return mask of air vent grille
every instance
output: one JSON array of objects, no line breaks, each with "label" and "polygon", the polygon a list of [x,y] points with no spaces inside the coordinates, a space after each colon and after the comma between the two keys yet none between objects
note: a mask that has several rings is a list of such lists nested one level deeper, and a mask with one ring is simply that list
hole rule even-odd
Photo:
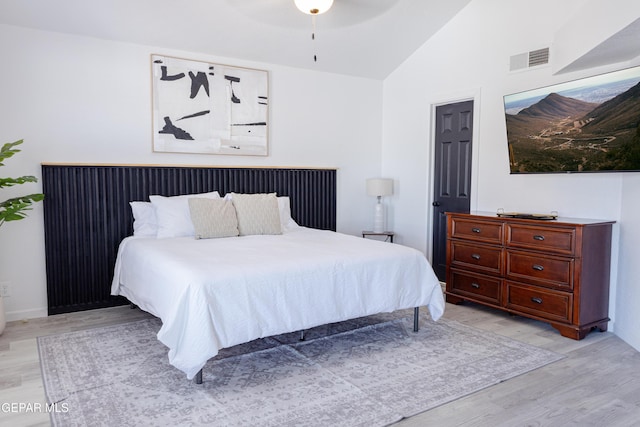
[{"label": "air vent grille", "polygon": [[529,52],[529,59],[528,63],[529,67],[547,64],[549,63],[549,48],[543,48],[545,49],[540,49]]},{"label": "air vent grille", "polygon": [[537,66],[544,65],[549,63],[549,47],[535,50],[511,56],[510,59],[510,71],[513,71],[525,69]]}]

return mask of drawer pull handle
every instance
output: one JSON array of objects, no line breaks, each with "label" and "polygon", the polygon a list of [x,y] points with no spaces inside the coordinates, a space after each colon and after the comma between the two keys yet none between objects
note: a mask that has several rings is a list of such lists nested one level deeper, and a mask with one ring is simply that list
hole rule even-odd
[{"label": "drawer pull handle", "polygon": [[532,270],[533,269],[537,271],[543,271],[544,269],[545,268],[541,265],[535,264],[532,266]]},{"label": "drawer pull handle", "polygon": [[481,256],[478,254],[472,254],[471,257],[472,258],[476,260],[480,260]]},{"label": "drawer pull handle", "polygon": [[546,238],[542,235],[535,235],[534,234],[533,239],[539,241],[544,241],[545,239]]},{"label": "drawer pull handle", "polygon": [[475,227],[471,229],[472,231],[472,232],[476,233],[480,233],[481,231],[481,229],[476,227]]},{"label": "drawer pull handle", "polygon": [[474,289],[479,289],[480,287],[481,286],[477,283],[473,282],[471,283],[471,287],[476,288]]},{"label": "drawer pull handle", "polygon": [[537,304],[541,304],[543,303],[543,299],[538,297],[533,297],[532,296],[531,301]]}]

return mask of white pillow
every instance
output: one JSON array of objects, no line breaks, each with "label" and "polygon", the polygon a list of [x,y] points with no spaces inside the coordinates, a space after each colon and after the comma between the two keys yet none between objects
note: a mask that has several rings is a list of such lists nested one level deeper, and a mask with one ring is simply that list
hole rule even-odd
[{"label": "white pillow", "polygon": [[238,222],[238,228],[241,236],[246,235],[255,235],[282,234],[282,227],[280,221],[280,214],[277,199],[275,193],[263,194],[242,194],[232,193],[231,198],[236,211]]},{"label": "white pillow", "polygon": [[291,218],[290,199],[288,196],[281,196],[277,198],[280,217],[281,226],[283,231],[293,228],[298,227],[298,224]]},{"label": "white pillow", "polygon": [[158,228],[155,210],[154,206],[149,202],[134,201],[129,203],[131,207],[134,220],[133,225],[133,236],[150,237],[156,237]]},{"label": "white pillow", "polygon": [[190,215],[188,198],[199,198],[220,199],[219,192],[215,191],[214,192],[166,197],[152,194],[149,198],[155,209],[158,227],[157,238],[192,236],[196,235]]},{"label": "white pillow", "polygon": [[190,198],[188,200],[191,218],[194,226],[196,239],[221,238],[239,236],[238,223],[235,209],[232,202],[222,199]]}]

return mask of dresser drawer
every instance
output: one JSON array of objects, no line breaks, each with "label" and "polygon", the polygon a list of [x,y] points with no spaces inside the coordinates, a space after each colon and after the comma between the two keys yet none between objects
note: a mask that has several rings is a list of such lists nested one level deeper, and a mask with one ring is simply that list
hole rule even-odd
[{"label": "dresser drawer", "polygon": [[480,274],[475,274],[457,270],[451,268],[447,284],[447,292],[453,293],[458,295],[465,296],[475,299],[498,305],[500,304],[501,294],[502,280],[497,278]]},{"label": "dresser drawer", "polygon": [[547,319],[556,321],[560,321],[570,323],[572,318],[573,294],[569,293],[519,284],[507,282],[506,291],[506,308],[515,310]]},{"label": "dresser drawer", "polygon": [[507,230],[507,246],[550,252],[568,255],[575,255],[575,250],[576,234],[574,228],[538,227],[518,224],[506,224]]},{"label": "dresser drawer", "polygon": [[502,273],[503,257],[503,248],[456,241],[450,241],[451,266],[491,273],[498,275]]},{"label": "dresser drawer", "polygon": [[502,222],[486,220],[451,218],[451,222],[450,237],[453,238],[477,241],[500,245],[503,244],[503,226]]},{"label": "dresser drawer", "polygon": [[506,277],[513,280],[529,282],[539,285],[571,291],[573,287],[574,258],[554,257],[530,253],[511,250],[507,250],[506,261]]}]

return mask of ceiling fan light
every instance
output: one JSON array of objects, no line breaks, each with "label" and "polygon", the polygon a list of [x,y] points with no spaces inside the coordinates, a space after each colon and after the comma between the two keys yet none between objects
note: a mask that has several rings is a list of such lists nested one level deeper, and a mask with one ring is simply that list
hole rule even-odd
[{"label": "ceiling fan light", "polygon": [[324,13],[330,9],[332,5],[334,0],[294,0],[296,7],[301,11],[306,14],[313,15],[318,15]]}]

